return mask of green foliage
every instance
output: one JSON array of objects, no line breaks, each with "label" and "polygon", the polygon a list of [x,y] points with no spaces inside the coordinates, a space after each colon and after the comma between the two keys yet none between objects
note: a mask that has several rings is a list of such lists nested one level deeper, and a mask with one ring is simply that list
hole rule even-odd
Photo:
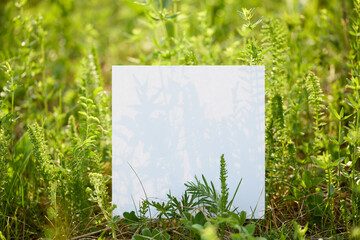
[{"label": "green foliage", "polygon": [[158,229],[156,229],[151,232],[148,228],[144,228],[141,233],[143,234],[139,235],[134,235],[133,239],[134,238],[136,240],[144,240],[148,239],[159,240],[168,240],[170,239],[170,235],[167,233]]},{"label": "green foliage", "polygon": [[295,230],[294,235],[293,234],[294,239],[299,240],[303,240],[305,239],[305,235],[308,229],[308,225],[307,223],[305,227],[301,227],[297,222],[293,222],[293,225]]},{"label": "green foliage", "polygon": [[[348,1],[285,1],[271,2],[222,0],[202,1],[155,0],[149,1],[106,0],[102,1],[22,1],[0,1],[0,140],[0,238],[17,239],[51,238],[56,239],[84,238],[185,239],[250,239],[261,236],[271,239],[335,238],[356,238],[360,221],[360,164],[359,160],[360,132],[360,76],[360,0]],[[186,184],[187,191],[179,197],[168,194],[168,202],[144,201],[137,212],[124,213],[124,220],[112,216],[110,179],[111,169],[111,75],[110,66],[115,64],[128,65],[232,65],[236,64],[265,65],[266,77],[266,127],[266,206],[265,219],[247,221],[244,214],[233,209],[226,180],[237,176],[227,176],[225,160],[220,161],[220,186],[219,193],[211,181],[202,177]],[[157,210],[157,214],[149,220],[150,208]]]},{"label": "green foliage", "polygon": [[272,19],[265,21],[263,26],[261,30],[263,37],[262,41],[264,46],[268,49],[270,55],[268,60],[269,68],[266,69],[267,73],[268,87],[269,91],[271,91],[268,95],[270,98],[275,95],[275,92],[285,93],[282,89],[285,86],[283,85],[288,83],[287,78],[287,64],[289,60],[289,56],[288,52],[289,48],[287,44],[287,33],[285,28],[283,24],[277,19]]},{"label": "green foliage", "polygon": [[195,182],[189,182],[185,183],[186,191],[194,195],[199,199],[197,203],[200,204],[204,204],[207,211],[211,214],[220,215],[220,216],[224,213],[231,211],[232,204],[235,197],[240,186],[242,179],[239,182],[233,196],[230,201],[228,200],[229,194],[226,182],[226,175],[227,171],[225,167],[226,166],[225,161],[222,154],[221,160],[220,171],[221,189],[221,193],[217,192],[212,181],[208,182],[202,174],[202,183],[195,175]]},{"label": "green foliage", "polygon": [[224,157],[224,153],[221,157],[220,164],[220,177],[221,189],[221,193],[220,208],[223,213],[229,209],[226,209],[228,202],[229,193],[229,189],[226,182],[227,177],[227,173],[226,164]]},{"label": "green foliage", "polygon": [[320,147],[321,149],[321,142],[322,132],[321,128],[323,124],[323,115],[322,110],[324,109],[323,100],[323,94],[320,85],[319,79],[311,72],[305,76],[305,83],[307,88],[308,94],[308,102],[312,109],[313,115],[313,125],[315,138],[314,145],[314,153],[317,154],[319,149]]},{"label": "green foliage", "polygon": [[6,240],[6,239],[0,230],[0,240]]},{"label": "green foliage", "polygon": [[226,224],[230,227],[237,230],[239,232],[230,235],[230,238],[236,240],[252,239],[255,240],[264,240],[265,238],[253,236],[255,232],[256,226],[255,224],[251,223],[244,225],[246,218],[246,214],[243,210],[239,215],[234,213],[229,214],[224,217],[219,217],[218,219],[214,220],[213,221],[218,224]]},{"label": "green foliage", "polygon": [[125,212],[123,213],[124,221],[123,219],[124,224],[128,225],[130,229],[134,230],[135,229],[136,229],[143,224],[141,224],[141,219],[138,217],[136,215],[134,211],[129,212]]},{"label": "green foliage", "polygon": [[242,8],[242,11],[237,11],[238,13],[245,22],[246,20],[246,24],[244,24],[244,27],[249,30],[251,31],[252,30],[261,22],[263,18],[262,17],[254,23],[251,22],[252,17],[253,19],[255,9],[253,8],[250,9]]},{"label": "green foliage", "polygon": [[355,227],[352,232],[351,235],[351,239],[358,239],[360,236],[360,228],[359,227]]},{"label": "green foliage", "polygon": [[[0,133],[0,139],[2,140],[0,143],[0,159],[3,161],[0,161],[0,199],[3,200],[5,192],[5,187],[7,178],[6,178],[8,167],[8,165],[10,161],[10,155],[8,149],[10,145],[11,141],[11,132],[8,130],[11,129],[11,114],[7,114],[9,115],[2,116],[1,120]],[[0,205],[2,205],[3,201],[1,201]]]},{"label": "green foliage", "polygon": [[29,134],[31,142],[32,142],[34,151],[33,152],[34,156],[38,162],[39,172],[41,172],[45,180],[45,182],[50,183],[53,178],[53,176],[56,180],[57,175],[54,175],[55,171],[55,167],[49,156],[49,152],[42,128],[40,128],[38,124],[36,123],[35,123],[31,126],[29,126]]},{"label": "green foliage", "polygon": [[[257,40],[256,41],[253,35],[249,38],[247,38],[246,42],[246,46],[244,50],[240,51],[239,56],[239,60],[240,60],[244,63],[250,65],[261,65],[263,61],[264,56],[263,56],[265,52],[262,47]],[[249,37],[253,29],[262,22],[262,17],[254,23],[251,22],[252,17],[253,19],[255,9],[254,8],[250,9],[242,8],[242,11],[238,11],[238,12],[242,19],[246,22],[242,27],[238,29],[239,34],[245,37]]]},{"label": "green foliage", "polygon": [[360,209],[360,205],[359,203],[360,197],[358,189],[359,189],[359,169],[356,167],[359,157],[357,149],[359,145],[360,114],[358,102],[360,98],[359,95],[359,84],[360,78],[359,74],[360,70],[360,56],[359,51],[360,47],[359,42],[359,33],[360,23],[359,19],[360,15],[360,3],[358,0],[354,0],[354,5],[355,15],[352,20],[351,31],[350,29],[349,34],[353,37],[350,41],[351,49],[349,55],[350,62],[349,64],[351,77],[348,81],[347,87],[353,90],[352,96],[350,94],[346,100],[348,104],[353,110],[354,117],[349,129],[348,136],[344,139],[350,144],[351,158],[351,175],[349,179],[351,183],[352,193],[351,200],[354,217],[353,225],[354,227],[360,223],[360,217],[358,213]]},{"label": "green foliage", "polygon": [[186,189],[186,191],[198,197],[200,202],[209,207],[208,208],[207,210],[211,213],[215,214],[218,213],[219,207],[218,209],[218,205],[221,201],[221,198],[216,190],[212,181],[208,182],[202,174],[202,176],[203,184],[195,175],[195,182],[191,182],[185,183]]},{"label": "green foliage", "polygon": [[217,235],[217,229],[214,225],[209,222],[205,222],[204,226],[197,224],[195,224],[190,227],[190,229],[194,230],[196,233],[200,235],[201,239],[202,240],[217,240],[219,239]]},{"label": "green foliage", "polygon": [[89,188],[86,189],[88,193],[90,196],[90,201],[97,203],[97,204],[100,208],[108,224],[112,231],[112,236],[115,240],[116,238],[116,234],[115,230],[117,229],[117,225],[116,225],[119,219],[116,217],[113,218],[111,213],[113,209],[110,205],[109,203],[106,184],[107,181],[105,180],[103,175],[98,173],[90,173],[89,176],[90,179],[90,183],[93,187],[93,189]]}]

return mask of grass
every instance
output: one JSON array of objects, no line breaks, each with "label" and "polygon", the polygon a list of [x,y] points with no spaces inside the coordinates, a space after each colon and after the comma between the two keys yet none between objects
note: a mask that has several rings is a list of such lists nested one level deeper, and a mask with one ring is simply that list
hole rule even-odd
[{"label": "grass", "polygon": [[[272,2],[223,0],[205,1],[170,0],[134,1],[127,0],[81,1],[66,0],[56,1],[0,1],[0,239],[79,239],[83,238],[110,239],[251,239],[257,237],[272,239],[360,239],[360,165],[359,161],[360,131],[360,4],[359,0],[347,1],[302,1],[296,0]],[[180,199],[168,194],[168,202],[144,202],[137,215],[133,212],[124,214],[124,220],[112,216],[111,195],[111,65],[129,65],[266,65],[266,214],[263,220],[246,220],[243,213],[229,210],[230,198],[226,182],[227,176],[225,159],[219,160],[221,189],[215,189],[204,177],[185,185],[189,189]],[[150,205],[159,211],[150,219],[146,217]]]}]

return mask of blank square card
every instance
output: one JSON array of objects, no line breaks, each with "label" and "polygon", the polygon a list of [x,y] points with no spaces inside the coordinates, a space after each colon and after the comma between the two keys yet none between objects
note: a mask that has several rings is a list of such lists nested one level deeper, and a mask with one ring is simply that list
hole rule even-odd
[{"label": "blank square card", "polygon": [[117,205],[114,213],[118,215],[138,209],[141,202],[146,198],[142,186],[142,184],[150,201],[167,201],[166,195],[171,189],[171,194],[179,198],[185,191],[184,183],[194,180],[195,174],[200,180],[202,173],[208,181],[213,181],[216,188],[220,191],[219,171],[220,167],[220,157],[223,153],[227,164],[228,176],[227,181],[231,198],[241,178],[242,182],[232,206],[247,212],[248,216],[252,215],[256,218],[262,218],[265,210],[265,93],[264,66],[113,66],[112,71],[112,179],[112,202]]}]

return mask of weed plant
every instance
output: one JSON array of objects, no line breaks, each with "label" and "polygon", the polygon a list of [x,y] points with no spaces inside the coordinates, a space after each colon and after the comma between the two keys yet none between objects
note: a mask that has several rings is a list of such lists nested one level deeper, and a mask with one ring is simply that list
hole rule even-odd
[{"label": "weed plant", "polygon": [[[0,239],[188,239],[252,239],[256,238],[279,239],[359,239],[360,225],[360,164],[359,160],[360,134],[360,1],[318,1],[287,0],[267,2],[235,0],[190,1],[168,0],[135,1],[127,0],[79,1],[69,0],[49,1],[17,0],[0,1]],[[232,208],[232,196],[226,184],[227,174],[224,155],[219,160],[221,189],[215,189],[211,181],[200,176],[192,182],[185,183],[186,191],[183,196],[175,197],[169,192],[167,202],[143,202],[138,212],[124,213],[122,220],[112,215],[111,197],[111,64],[130,65],[265,65],[266,73],[266,212],[263,220],[246,219],[246,213]],[[149,207],[158,210],[148,219]]]}]

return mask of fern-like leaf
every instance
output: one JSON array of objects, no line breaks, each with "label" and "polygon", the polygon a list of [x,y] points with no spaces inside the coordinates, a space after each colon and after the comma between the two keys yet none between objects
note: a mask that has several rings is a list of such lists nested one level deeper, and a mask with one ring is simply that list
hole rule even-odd
[{"label": "fern-like leaf", "polygon": [[34,123],[34,124],[28,127],[28,128],[30,139],[33,145],[33,153],[35,157],[39,164],[41,172],[42,172],[44,177],[46,181],[47,182],[54,177],[54,165],[52,161],[51,160],[47,144],[45,140],[43,129],[36,123]]},{"label": "fern-like leaf", "polygon": [[220,174],[221,192],[221,204],[220,209],[223,213],[224,212],[226,211],[226,207],[228,203],[229,191],[229,189],[226,182],[227,178],[227,174],[226,163],[224,158],[224,154],[222,154],[220,162]]},{"label": "fern-like leaf", "polygon": [[315,153],[318,153],[320,146],[322,129],[322,125],[324,125],[323,120],[323,114],[322,110],[326,108],[324,107],[323,102],[323,98],[324,96],[322,92],[319,79],[314,73],[310,72],[305,76],[305,82],[308,94],[308,99],[310,107],[311,106],[313,114],[313,127],[315,135]]}]

